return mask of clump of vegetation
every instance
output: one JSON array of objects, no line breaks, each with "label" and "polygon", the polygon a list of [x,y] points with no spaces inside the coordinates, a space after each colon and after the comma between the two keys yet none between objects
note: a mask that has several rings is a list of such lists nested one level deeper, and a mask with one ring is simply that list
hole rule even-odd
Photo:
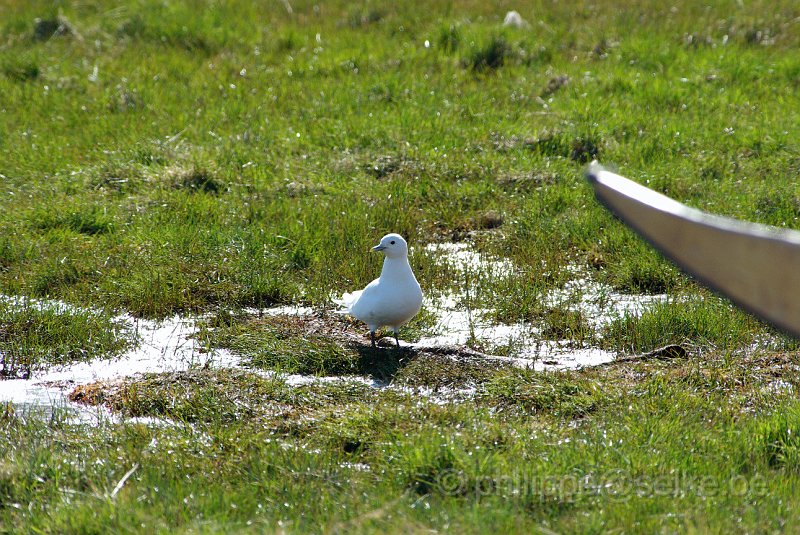
[{"label": "clump of vegetation", "polygon": [[218,194],[225,190],[222,182],[215,174],[204,168],[195,167],[188,171],[179,174],[177,178],[176,187],[185,189],[191,192],[195,192],[213,194]]},{"label": "clump of vegetation", "polygon": [[104,313],[72,310],[65,306],[56,307],[41,306],[35,302],[19,301],[5,298],[0,300],[0,374],[9,377],[29,375],[30,371],[48,367],[54,364],[61,364],[79,361],[86,361],[103,356],[109,357],[119,353],[130,345],[127,330],[120,323]]},{"label": "clump of vegetation", "polygon": [[570,419],[584,416],[608,402],[609,397],[614,395],[614,391],[601,391],[600,385],[584,378],[571,376],[563,377],[550,373],[538,373],[530,371],[517,370],[513,373],[500,375],[484,384],[481,401],[502,410],[545,412],[555,416]]},{"label": "clump of vegetation", "polygon": [[145,35],[146,29],[146,24],[144,18],[138,13],[127,18],[118,25],[117,32],[118,36],[133,38],[139,38]]},{"label": "clump of vegetation", "polygon": [[66,213],[55,213],[51,211],[38,210],[32,218],[37,229],[44,231],[59,229],[67,229],[79,233],[91,236],[113,232],[114,228],[114,219],[107,211],[98,206],[92,206],[87,209]]},{"label": "clump of vegetation", "polygon": [[584,164],[598,158],[600,149],[599,142],[592,137],[587,136],[585,137],[581,136],[573,140],[569,157],[572,160]]},{"label": "clump of vegetation", "polygon": [[450,25],[441,27],[438,35],[437,44],[442,50],[449,54],[456,52],[460,47],[462,40],[462,33],[456,24],[448,24]]},{"label": "clump of vegetation", "polygon": [[12,80],[20,82],[26,82],[38,79],[41,73],[41,70],[37,62],[29,58],[13,58],[3,63],[2,67],[2,71],[5,76]]},{"label": "clump of vegetation", "polygon": [[75,37],[78,35],[72,24],[64,16],[60,16],[53,18],[36,18],[33,30],[33,39],[39,41],[45,41],[55,37]]},{"label": "clump of vegetation", "polygon": [[383,20],[387,14],[381,8],[364,8],[357,6],[351,9],[348,16],[348,23],[351,28],[357,28],[374,24]]},{"label": "clump of vegetation", "polygon": [[540,95],[543,98],[547,98],[554,94],[568,84],[570,79],[568,75],[560,75],[550,79],[545,87],[542,91]]},{"label": "clump of vegetation", "polygon": [[753,457],[762,456],[770,466],[796,472],[800,466],[800,437],[797,432],[800,421],[800,410],[795,404],[781,408],[773,414],[763,418],[759,421],[754,422],[752,434],[753,449],[743,453],[750,463]]},{"label": "clump of vegetation", "polygon": [[507,367],[506,365],[487,361],[476,355],[473,359],[456,355],[442,355],[422,353],[406,361],[393,377],[393,384],[422,388],[431,388],[435,390],[453,388],[470,388],[480,384]]},{"label": "clump of vegetation", "polygon": [[365,166],[365,170],[377,179],[385,178],[402,168],[403,163],[400,158],[389,155],[385,155],[377,158],[372,162]]},{"label": "clump of vegetation", "polygon": [[353,374],[366,373],[364,358],[369,358],[370,352],[345,346],[342,339],[306,333],[306,328],[317,330],[324,328],[323,323],[312,319],[294,318],[290,316],[279,316],[260,320],[232,317],[227,322],[214,324],[204,334],[212,345],[229,348],[236,353],[245,357],[251,366],[261,369],[274,370],[287,373],[298,373],[314,375]]},{"label": "clump of vegetation", "polygon": [[750,28],[744,31],[744,42],[750,45],[768,46],[774,44],[776,38],[772,29],[768,27],[761,28]]},{"label": "clump of vegetation", "polygon": [[[616,261],[613,265],[609,265],[608,257],[605,257],[605,267],[608,271],[608,275],[615,288],[627,293],[637,294],[647,294],[651,295],[668,293],[678,288],[681,284],[679,271],[656,253],[648,249],[646,254],[627,261],[623,260]],[[649,247],[642,243],[638,243],[636,247],[644,249]],[[614,251],[609,251],[608,255],[613,255]],[[595,254],[602,252],[595,250]]]},{"label": "clump of vegetation", "polygon": [[545,311],[543,315],[543,322],[542,337],[546,339],[555,340],[569,340],[579,342],[593,339],[593,333],[582,312],[576,310],[572,310],[561,308],[553,308]]},{"label": "clump of vegetation", "polygon": [[512,48],[503,36],[495,35],[488,42],[481,47],[474,50],[466,62],[470,69],[477,72],[493,71],[502,67],[510,57],[512,53]]},{"label": "clump of vegetation", "polygon": [[650,306],[639,318],[628,315],[611,323],[604,334],[604,343],[611,347],[622,348],[635,352],[641,352],[672,344],[690,343],[709,348],[733,350],[738,347],[745,347],[752,342],[754,334],[758,329],[757,321],[723,301],[709,296],[705,299],[696,299],[676,300]]},{"label": "clump of vegetation", "polygon": [[477,224],[478,228],[489,230],[498,228],[503,225],[505,217],[500,213],[494,210],[490,210],[485,212],[479,216]]}]

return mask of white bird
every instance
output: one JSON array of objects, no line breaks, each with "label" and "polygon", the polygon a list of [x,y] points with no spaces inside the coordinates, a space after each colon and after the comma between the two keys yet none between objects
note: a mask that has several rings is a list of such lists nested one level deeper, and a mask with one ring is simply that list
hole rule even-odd
[{"label": "white bird", "polygon": [[408,261],[408,247],[406,242],[399,234],[391,233],[383,237],[378,245],[371,250],[384,252],[385,257],[380,277],[367,285],[363,290],[350,293],[345,293],[340,303],[347,308],[346,313],[367,324],[370,331],[372,346],[375,347],[375,331],[384,325],[392,329],[398,348],[399,344],[398,334],[399,328],[413,318],[420,311],[423,296],[420,286],[415,277]]},{"label": "white bird", "polygon": [[516,11],[509,11],[505,16],[503,26],[507,27],[524,28],[530,27],[529,26],[528,22],[524,20],[520,14]]}]

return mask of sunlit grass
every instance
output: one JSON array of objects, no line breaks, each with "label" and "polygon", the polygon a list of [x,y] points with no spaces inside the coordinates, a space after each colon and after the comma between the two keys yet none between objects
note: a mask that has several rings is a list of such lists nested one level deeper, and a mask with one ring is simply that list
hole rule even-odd
[{"label": "sunlit grass", "polygon": [[[200,346],[227,347],[243,358],[247,369],[143,376],[96,388],[119,415],[165,418],[174,425],[73,425],[58,412],[48,419],[8,405],[0,415],[0,527],[48,532],[139,531],[510,532],[760,532],[781,530],[798,523],[796,346],[685,277],[597,204],[581,170],[593,158],[684,203],[716,213],[786,227],[798,228],[797,152],[800,9],[794,2],[687,2],[675,5],[635,0],[592,3],[534,1],[512,6],[531,24],[527,30],[501,27],[506,8],[487,2],[366,3],[334,2],[215,3],[138,1],[126,3],[0,2],[0,290],[3,294],[61,300],[91,313],[0,306],[0,355],[16,376],[40,365],[114,355],[128,342],[111,315],[119,311],[149,318],[208,312]],[[325,310],[332,295],[362,287],[379,274],[381,258],[368,251],[389,230],[408,237],[414,270],[428,296],[455,291],[464,306],[506,323],[528,322],[542,337],[632,354],[679,342],[689,355],[666,362],[629,363],[563,374],[540,374],[481,359],[369,347],[355,326],[325,316],[316,324],[278,322],[239,313],[244,308],[296,303]],[[596,329],[583,313],[545,299],[573,279],[577,270],[618,293],[668,295],[668,301]],[[482,254],[512,263],[510,276],[448,268],[423,246],[438,241],[467,241]],[[391,386],[380,390],[349,382],[291,387],[282,378],[288,374],[372,376]],[[406,330],[411,341],[435,328],[428,309]]]},{"label": "sunlit grass", "polygon": [[[2,248],[2,279],[9,291],[108,304],[147,316],[213,308],[221,302],[244,305],[295,302],[324,303],[331,289],[371,279],[375,263],[355,256],[388,228],[408,235],[413,244],[480,230],[483,215],[492,209],[505,215],[492,248],[505,252],[520,266],[560,266],[567,259],[602,254],[607,277],[622,290],[658,293],[685,285],[684,280],[595,204],[579,170],[593,156],[677,198],[715,211],[781,225],[796,225],[791,186],[792,78],[798,67],[780,53],[797,39],[791,31],[740,14],[745,25],[693,27],[688,13],[661,15],[661,7],[642,11],[635,33],[616,39],[613,29],[625,16],[600,9],[580,25],[560,7],[550,5],[538,31],[501,30],[485,6],[460,6],[486,19],[468,23],[441,4],[428,22],[409,9],[295,6],[294,17],[276,6],[262,27],[245,22],[252,9],[211,8],[198,17],[187,17],[187,7],[149,4],[112,12],[65,5],[61,13],[77,32],[34,41],[34,18],[53,16],[51,8],[25,3],[3,25],[10,44],[1,53],[6,70],[0,81],[8,104],[1,166],[11,188],[0,225],[16,237]],[[450,283],[421,264],[422,286],[435,287]],[[64,257],[75,266],[74,276],[55,272]],[[767,31],[772,46],[753,46],[753,36]],[[788,17],[792,7],[771,9]],[[643,118],[658,113],[659,125]],[[85,58],[80,66],[64,58]]]},{"label": "sunlit grass", "polygon": [[0,363],[3,375],[10,377],[29,375],[31,371],[46,368],[54,364],[62,364],[115,356],[131,344],[130,333],[120,321],[103,312],[77,309],[55,304],[44,304],[32,301],[2,298],[0,302]]},{"label": "sunlit grass", "polygon": [[[714,357],[707,362],[649,363],[575,373],[553,374],[500,370],[481,388],[477,399],[443,404],[408,392],[373,389],[361,384],[337,383],[289,387],[279,378],[264,378],[250,373],[203,371],[147,376],[136,379],[106,399],[123,414],[172,418],[174,425],[150,427],[131,423],[90,429],[62,424],[57,417],[47,422],[7,409],[3,416],[0,449],[4,457],[0,489],[6,504],[50,502],[44,518],[25,507],[7,507],[4,518],[57,529],[123,528],[135,519],[137,525],[187,528],[198,523],[245,530],[277,521],[296,530],[324,529],[345,521],[364,531],[413,528],[485,530],[498,523],[524,529],[543,524],[562,531],[592,525],[640,531],[666,528],[689,529],[693,526],[762,530],[797,519],[796,439],[797,405],[790,391],[771,391],[771,374],[779,372],[786,384],[800,385],[794,358],[737,363]],[[134,472],[111,502],[107,497],[132,467]],[[774,507],[769,515],[756,514],[765,502]],[[741,512],[737,519],[722,512],[731,508]],[[54,498],[74,490],[69,501]],[[379,508],[382,514],[364,518]]]}]

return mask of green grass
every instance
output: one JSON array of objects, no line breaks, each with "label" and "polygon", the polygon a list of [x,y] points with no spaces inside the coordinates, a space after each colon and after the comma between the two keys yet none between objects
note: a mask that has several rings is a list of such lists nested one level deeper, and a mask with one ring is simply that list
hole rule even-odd
[{"label": "green grass", "polygon": [[[330,288],[365,282],[376,266],[357,256],[384,228],[403,232],[415,243],[481,228],[482,215],[494,209],[506,217],[490,247],[522,266],[556,265],[597,252],[606,260],[604,276],[621,289],[658,292],[684,286],[685,281],[596,205],[579,172],[584,162],[595,156],[677,198],[719,212],[781,225],[795,225],[792,182],[793,82],[797,68],[787,51],[797,39],[792,30],[755,17],[758,7],[737,8],[731,19],[722,5],[697,19],[691,12],[663,15],[660,8],[639,6],[636,31],[628,33],[626,16],[606,8],[576,19],[563,7],[530,8],[532,13],[547,13],[536,31],[501,30],[489,6],[463,5],[464,16],[483,17],[471,22],[436,2],[424,19],[412,9],[328,5],[321,12],[300,4],[291,15],[277,5],[258,15],[253,8],[209,7],[196,17],[188,6],[144,2],[116,11],[63,4],[59,11],[75,32],[35,40],[33,19],[53,17],[53,7],[33,3],[16,6],[2,27],[7,43],[0,53],[0,87],[6,96],[0,170],[8,182],[0,228],[14,236],[2,245],[2,281],[7,291],[110,305],[150,317],[212,308],[221,303],[248,305],[294,302],[325,303]],[[425,286],[447,285],[423,260],[418,268]],[[768,30],[774,44],[755,46],[749,33]],[[771,10],[776,20],[791,20],[791,3]],[[690,34],[709,38],[712,44],[686,44]],[[57,262],[66,257],[75,272],[66,276]],[[660,124],[642,119],[656,113]]]},{"label": "green grass", "polygon": [[[335,530],[343,525],[354,531],[435,529],[480,532],[499,525],[518,532],[542,527],[557,531],[595,532],[600,529],[764,531],[797,521],[797,442],[793,432],[799,418],[795,394],[770,392],[768,385],[776,372],[796,387],[799,383],[795,357],[729,363],[722,359],[676,365],[658,362],[565,374],[495,371],[473,400],[442,405],[410,393],[344,384],[292,386],[246,373],[197,371],[138,379],[106,399],[124,414],[171,417],[177,425],[149,427],[132,423],[96,428],[64,426],[57,418],[48,422],[6,411],[1,438],[4,517],[11,523],[58,531],[106,529],[192,529],[260,531],[280,521],[288,531]],[[139,466],[113,499],[108,496],[133,466]],[[26,503],[47,503],[47,508],[30,511]]]},{"label": "green grass", "polygon": [[120,322],[106,313],[69,308],[65,306],[43,306],[33,301],[16,301],[8,299],[0,299],[0,361],[3,375],[9,377],[28,375],[31,371],[45,368],[51,365],[90,360],[95,358],[115,356],[131,345],[130,334]]},{"label": "green grass", "polygon": [[[130,422],[91,428],[6,407],[0,419],[0,530],[50,532],[481,531],[765,532],[798,523],[796,344],[697,286],[598,205],[581,171],[592,158],[684,203],[719,214],[799,229],[798,161],[800,8],[793,2],[685,2],[674,6],[643,0],[578,4],[535,0],[509,6],[483,2],[157,2],[91,3],[0,0],[0,293],[62,301],[88,313],[0,305],[0,354],[13,375],[52,364],[118,354],[130,342],[113,319],[117,312],[158,319],[178,314],[206,313],[200,345],[229,348],[244,358],[246,369],[143,376],[115,385],[96,385],[92,395],[125,416],[157,416],[177,423],[153,428]],[[366,348],[363,326],[321,314],[306,322],[243,315],[242,308],[289,304],[329,308],[331,295],[365,286],[380,270],[380,258],[368,249],[390,230],[410,239],[414,271],[428,295],[470,289],[461,304],[507,323],[527,321],[547,339],[565,339],[630,354],[678,342],[690,350],[686,358],[542,375],[468,355]],[[668,302],[594,330],[590,318],[544,299],[575,276],[569,266],[585,269],[592,279],[622,293],[668,294]],[[478,252],[514,263],[511,277],[448,268],[426,243],[469,240]],[[391,385],[380,391],[344,382],[290,388],[280,377],[287,373],[372,376]],[[437,327],[429,309],[403,332],[416,340]],[[502,17],[513,7],[531,24],[529,29],[502,28]],[[118,492],[113,489],[133,466],[138,466]]]},{"label": "green grass", "polygon": [[653,305],[639,317],[629,315],[614,321],[607,328],[603,341],[611,347],[627,344],[632,352],[639,352],[670,344],[691,343],[706,347],[714,347],[721,350],[734,350],[738,348],[746,347],[754,342],[754,333],[758,332],[753,319],[722,300],[709,296],[705,298],[672,301]]}]

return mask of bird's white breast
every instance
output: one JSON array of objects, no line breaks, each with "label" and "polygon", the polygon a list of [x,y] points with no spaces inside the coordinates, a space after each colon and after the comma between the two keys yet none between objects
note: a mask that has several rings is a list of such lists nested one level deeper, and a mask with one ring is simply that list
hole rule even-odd
[{"label": "bird's white breast", "polygon": [[388,326],[395,329],[406,323],[420,310],[422,302],[422,291],[405,259],[385,262],[381,277],[375,280],[366,287],[359,298],[350,308],[350,313],[358,319],[366,323],[372,328],[383,326]]}]

